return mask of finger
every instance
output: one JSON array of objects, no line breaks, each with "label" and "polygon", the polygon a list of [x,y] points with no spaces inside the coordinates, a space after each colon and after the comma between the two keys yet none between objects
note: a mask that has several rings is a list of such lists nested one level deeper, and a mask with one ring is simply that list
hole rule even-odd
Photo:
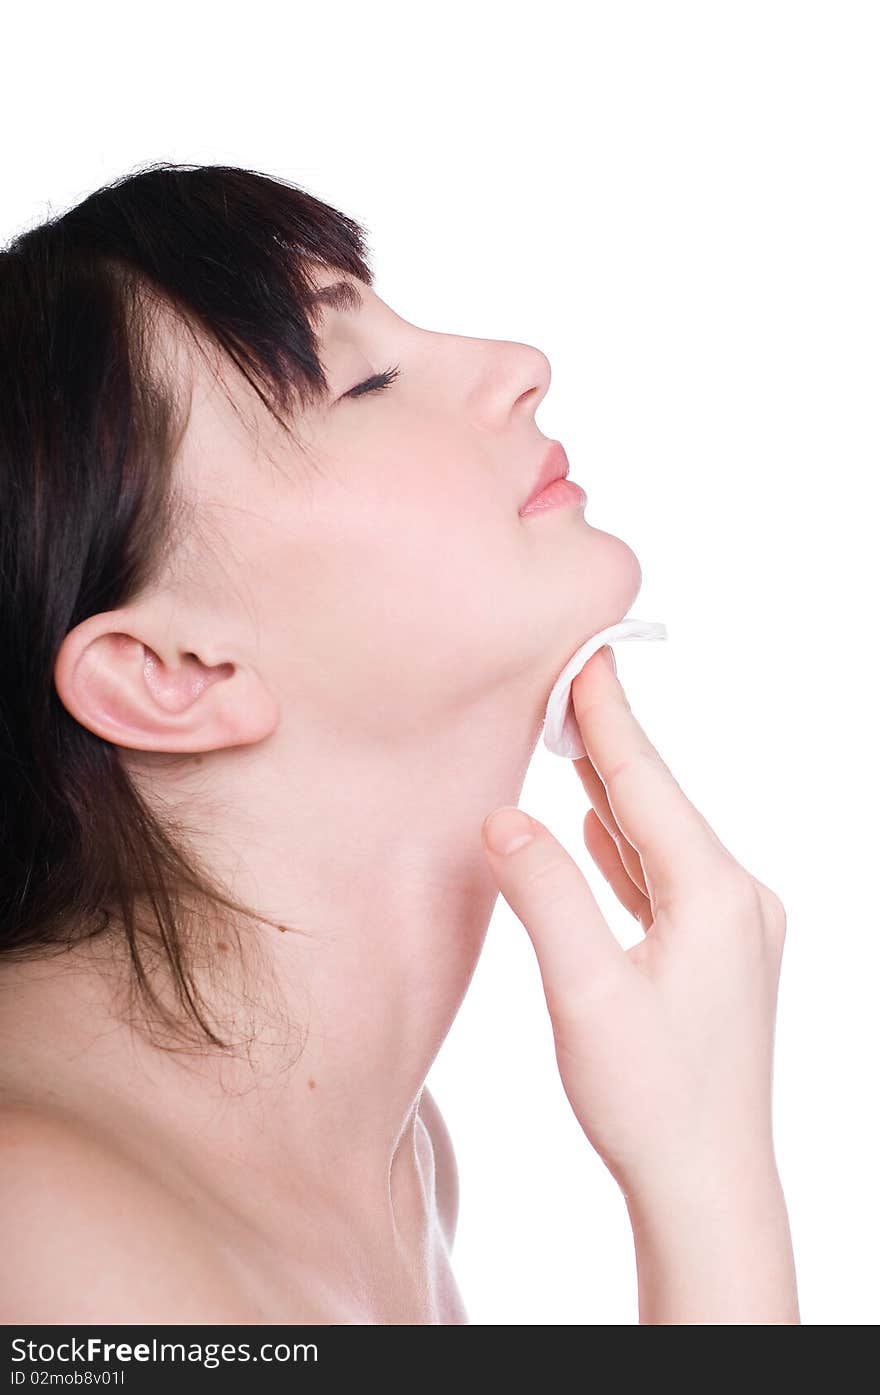
[{"label": "finger", "polygon": [[584,822],[584,840],[588,851],[620,902],[646,929],[653,921],[650,901],[634,883],[621,859],[619,847],[598,817],[594,809],[587,811]]},{"label": "finger", "polygon": [[605,788],[588,755],[571,761],[580,778],[595,813],[619,849],[619,854],[629,876],[646,898],[648,891],[638,851],[627,840],[617,824],[609,804]]},{"label": "finger", "polygon": [[[543,825],[512,806],[505,806],[489,815],[481,828],[488,862],[502,894],[527,931],[535,949],[551,1016],[586,997],[593,986],[627,967],[626,957],[604,918],[578,865]],[[519,845],[510,841],[516,832],[529,840]]]},{"label": "finger", "polygon": [[586,751],[604,785],[611,812],[624,835],[638,852],[653,900],[684,897],[720,876],[734,860],[705,819],[688,799],[633,714],[619,680],[600,649],[572,682],[572,700]]}]

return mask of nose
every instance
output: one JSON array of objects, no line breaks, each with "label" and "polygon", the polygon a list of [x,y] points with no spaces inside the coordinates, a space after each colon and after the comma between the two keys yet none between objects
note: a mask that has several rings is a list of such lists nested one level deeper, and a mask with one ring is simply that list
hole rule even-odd
[{"label": "nose", "polygon": [[482,350],[473,390],[473,414],[478,422],[489,429],[505,427],[512,418],[525,414],[532,416],[548,391],[551,378],[551,366],[547,357],[540,349],[527,344],[503,341],[482,341]]}]

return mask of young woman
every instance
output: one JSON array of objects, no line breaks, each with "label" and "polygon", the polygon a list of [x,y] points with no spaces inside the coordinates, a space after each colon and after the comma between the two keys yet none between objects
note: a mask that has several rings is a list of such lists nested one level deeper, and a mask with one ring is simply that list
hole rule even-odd
[{"label": "young woman", "polygon": [[534,413],[549,387],[550,365],[538,348],[427,331],[404,320],[374,293],[360,227],[302,190],[250,170],[155,165],[100,190],[63,216],[19,236],[0,257],[0,850],[2,1318],[6,1323],[462,1323],[467,1319],[449,1261],[456,1221],[456,1173],[450,1137],[423,1082],[466,992],[500,888],[532,937],[542,972],[564,1086],[579,1121],[624,1191],[635,1237],[642,1322],[798,1322],[791,1242],[772,1144],[770,1098],[775,1000],[786,917],[777,897],[737,863],[685,796],[640,727],[602,653],[574,681],[574,704],[588,755],[573,762],[591,806],[584,823],[586,846],[646,935],[632,951],[621,951],[577,867],[546,829],[514,811],[554,679],[584,639],[626,616],[642,579],[633,551],[568,505],[521,513],[548,455]]}]

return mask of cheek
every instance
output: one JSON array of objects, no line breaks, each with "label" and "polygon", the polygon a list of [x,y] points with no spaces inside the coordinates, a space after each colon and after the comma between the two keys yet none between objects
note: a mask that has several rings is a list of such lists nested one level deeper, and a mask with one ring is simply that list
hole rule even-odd
[{"label": "cheek", "polygon": [[534,672],[537,681],[555,675],[586,636],[624,617],[638,591],[642,575],[636,557],[622,540],[588,525],[583,517],[571,513],[528,526],[518,517],[516,479],[473,455],[473,447],[421,431],[408,454],[396,440],[394,456],[377,449],[373,461],[365,451],[329,478],[317,480],[311,503],[279,511],[262,537],[250,539],[251,569],[264,628],[266,650],[272,653],[279,684],[297,691],[311,684],[319,700],[327,701],[327,689],[348,711],[375,712],[376,722],[425,720],[439,707],[485,693],[487,686]]},{"label": "cheek", "polygon": [[517,541],[514,489],[475,451],[473,440],[456,440],[445,417],[420,421],[417,431],[409,419],[398,422],[390,451],[387,438],[371,450],[369,441],[361,448],[356,472],[349,462],[346,475],[343,533],[339,535],[343,571],[357,571],[362,579],[362,604],[377,607],[402,623],[408,614],[422,615],[426,606],[435,623],[442,624],[444,609],[461,624],[461,601],[478,602],[483,593],[489,606],[493,579],[505,576],[515,564]]},{"label": "cheek", "polygon": [[504,493],[483,462],[450,459],[450,454],[426,463],[422,438],[419,470],[383,463],[380,484],[375,475],[356,490],[339,487],[327,493],[290,554],[291,572],[306,580],[308,604],[303,605],[293,575],[288,598],[300,645],[331,673],[341,651],[346,654],[346,680],[365,701],[375,700],[376,691],[395,689],[385,700],[424,704],[427,692],[436,700],[461,695],[463,687],[485,688],[485,665],[506,660],[517,625],[523,590],[521,549],[513,488]]},{"label": "cheek", "polygon": [[388,643],[401,640],[431,648],[440,664],[463,659],[470,637],[496,622],[503,630],[505,606],[515,600],[518,553],[515,519],[505,518],[497,499],[474,487],[451,490],[435,479],[416,491],[403,488],[361,511],[357,535],[350,538],[344,570],[357,573],[362,579],[359,607],[384,627]]}]

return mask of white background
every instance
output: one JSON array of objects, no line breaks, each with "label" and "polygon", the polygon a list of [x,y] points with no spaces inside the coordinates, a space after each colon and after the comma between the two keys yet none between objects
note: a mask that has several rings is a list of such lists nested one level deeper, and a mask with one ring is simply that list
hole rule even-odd
[{"label": "white background", "polygon": [[[878,1174],[877,654],[880,637],[877,572],[880,207],[878,203],[880,8],[847,0],[666,3],[338,3],[328,6],[287,4],[40,7],[5,21],[1,240],[149,160],[243,164],[296,182],[367,225],[378,294],[409,320],[434,329],[535,343],[550,356],[554,382],[537,415],[541,431],[564,441],[593,523],[628,540],[645,576],[631,615],[667,623],[668,642],[618,644],[618,668],[636,714],[686,790],[736,857],[784,898],[789,920],[778,1017],[775,1109],[777,1153],[792,1223],[804,1323],[863,1324],[877,1322]],[[472,1322],[496,1324],[623,1324],[637,1322],[635,1268],[623,1199],[571,1115],[558,1078],[537,966],[526,932],[499,897],[484,953],[461,1013],[429,1077],[456,1144],[462,1187],[456,1270]],[[548,824],[584,869],[610,921],[628,943],[634,932],[581,844],[585,796],[569,765],[538,746],[520,803]]]}]

